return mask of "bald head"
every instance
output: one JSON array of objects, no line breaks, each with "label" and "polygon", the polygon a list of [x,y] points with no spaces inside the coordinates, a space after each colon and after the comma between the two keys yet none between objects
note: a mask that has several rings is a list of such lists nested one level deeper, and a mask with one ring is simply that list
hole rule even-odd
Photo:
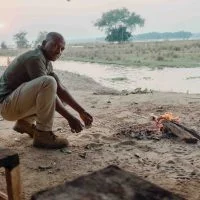
[{"label": "bald head", "polygon": [[46,37],[42,44],[42,49],[46,58],[52,61],[54,61],[58,59],[61,55],[63,51],[65,48],[65,42],[64,38],[60,33],[54,32],[49,32],[46,36]]},{"label": "bald head", "polygon": [[52,40],[56,40],[65,41],[63,36],[59,33],[55,32],[49,32],[46,36],[45,40],[48,41]]}]

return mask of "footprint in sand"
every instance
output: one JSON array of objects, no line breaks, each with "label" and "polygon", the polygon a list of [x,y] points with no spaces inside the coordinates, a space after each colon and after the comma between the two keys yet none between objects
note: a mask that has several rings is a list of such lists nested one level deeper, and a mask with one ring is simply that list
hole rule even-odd
[{"label": "footprint in sand", "polygon": [[104,145],[101,143],[90,143],[86,145],[85,148],[86,149],[95,149],[100,148]]},{"label": "footprint in sand", "polygon": [[187,149],[186,149],[182,146],[177,148],[176,148],[172,151],[177,154],[188,155],[189,153]]},{"label": "footprint in sand", "polygon": [[103,136],[101,134],[95,133],[96,134],[91,134],[92,137],[96,139],[99,139]]},{"label": "footprint in sand", "polygon": [[131,140],[125,140],[127,141],[123,141],[118,143],[113,146],[116,148],[117,148],[121,146],[127,146],[128,145],[133,146],[137,143],[135,141]]},{"label": "footprint in sand", "polygon": [[90,135],[86,135],[85,134],[81,135],[77,138],[82,139],[90,139],[94,138]]},{"label": "footprint in sand", "polygon": [[175,177],[173,178],[177,179],[186,180],[190,180],[191,178],[183,174],[179,174]]}]

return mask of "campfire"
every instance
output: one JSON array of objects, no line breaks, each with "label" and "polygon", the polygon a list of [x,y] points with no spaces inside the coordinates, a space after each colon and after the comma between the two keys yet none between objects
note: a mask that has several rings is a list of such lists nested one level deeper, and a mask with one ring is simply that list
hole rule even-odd
[{"label": "campfire", "polygon": [[177,136],[179,138],[187,143],[197,143],[198,140],[200,140],[200,135],[195,130],[188,128],[182,124],[180,122],[180,118],[173,115],[172,113],[168,112],[158,117],[154,115],[151,116],[153,121],[155,121],[155,124],[158,129],[163,133],[167,133],[166,134],[170,133]]},{"label": "campfire", "polygon": [[[200,134],[196,131],[183,125],[179,117],[174,115],[170,112],[167,112],[162,115],[158,116],[157,116],[153,114],[151,116],[151,120],[148,122],[144,124],[121,123],[117,127],[117,133],[113,135],[116,137],[123,137],[121,138],[127,137],[134,138],[139,140],[146,139],[155,140],[159,140],[163,138],[172,138],[177,137],[181,140],[185,141],[187,143],[197,143],[200,138]],[[142,116],[146,119],[150,119],[148,117],[144,116]],[[141,116],[139,115],[135,115],[139,117]]]},{"label": "campfire", "polygon": [[161,115],[158,117],[154,115],[151,116],[153,121],[155,121],[156,125],[156,127],[160,130],[158,131],[162,131],[162,130],[164,126],[163,127],[163,122],[167,120],[168,121],[179,123],[180,123],[180,118],[175,116],[170,112],[168,112],[164,113],[163,115]]}]

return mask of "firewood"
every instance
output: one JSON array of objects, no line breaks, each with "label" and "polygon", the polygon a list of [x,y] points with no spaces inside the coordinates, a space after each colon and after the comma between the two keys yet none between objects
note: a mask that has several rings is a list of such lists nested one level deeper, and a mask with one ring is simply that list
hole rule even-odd
[{"label": "firewood", "polygon": [[176,122],[172,122],[175,124],[179,126],[187,131],[199,140],[200,140],[200,134],[196,131],[192,129],[188,128],[183,125]]},{"label": "firewood", "polygon": [[173,122],[168,120],[166,120],[162,122],[163,126],[163,130],[166,131],[168,131],[177,136],[182,140],[186,142],[187,143],[197,143],[198,139],[192,135],[191,134],[190,132],[176,123]]}]

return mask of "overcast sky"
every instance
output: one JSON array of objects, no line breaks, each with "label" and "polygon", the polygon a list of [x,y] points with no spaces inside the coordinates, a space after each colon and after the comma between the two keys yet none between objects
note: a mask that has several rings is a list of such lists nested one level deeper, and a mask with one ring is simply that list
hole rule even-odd
[{"label": "overcast sky", "polygon": [[145,27],[136,29],[136,33],[143,33],[156,31],[157,32],[167,32],[165,31],[173,32],[181,30],[195,32],[200,32],[200,0],[72,0],[69,2],[65,0],[1,0],[0,11],[0,43],[2,40],[11,41],[14,34],[20,31],[28,31],[28,40],[34,40],[36,37],[39,31],[56,31],[62,33],[67,38],[89,37],[104,36],[103,32],[100,32],[97,28],[93,26],[94,21],[101,17],[102,13],[113,9],[125,7],[130,11],[140,15],[145,19]]}]

